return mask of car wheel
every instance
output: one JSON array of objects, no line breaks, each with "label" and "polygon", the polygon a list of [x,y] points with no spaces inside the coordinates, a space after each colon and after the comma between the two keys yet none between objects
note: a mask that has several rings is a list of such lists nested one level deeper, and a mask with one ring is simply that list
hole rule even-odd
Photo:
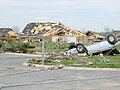
[{"label": "car wheel", "polygon": [[107,36],[107,41],[111,44],[113,45],[117,43],[117,41],[118,41],[114,35],[111,34]]},{"label": "car wheel", "polygon": [[79,53],[87,53],[87,50],[84,45],[80,44],[78,44],[77,43],[76,48]]}]

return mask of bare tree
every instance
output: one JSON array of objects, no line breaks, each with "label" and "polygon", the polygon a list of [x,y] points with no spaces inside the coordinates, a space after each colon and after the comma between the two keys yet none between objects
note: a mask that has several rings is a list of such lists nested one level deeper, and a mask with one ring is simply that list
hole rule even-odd
[{"label": "bare tree", "polygon": [[13,31],[16,31],[14,32],[18,33],[20,32],[20,28],[18,26],[14,26],[12,27]]},{"label": "bare tree", "polygon": [[105,32],[110,33],[115,29],[112,29],[108,26],[107,26],[103,29],[105,29]]},{"label": "bare tree", "polygon": [[104,28],[106,33],[109,33],[110,31],[110,30],[109,26],[107,26]]}]

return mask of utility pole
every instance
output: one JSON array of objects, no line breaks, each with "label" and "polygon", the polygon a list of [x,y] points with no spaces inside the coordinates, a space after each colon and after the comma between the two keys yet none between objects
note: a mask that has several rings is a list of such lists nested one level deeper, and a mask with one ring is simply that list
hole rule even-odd
[{"label": "utility pole", "polygon": [[42,65],[44,68],[44,39],[42,37]]}]

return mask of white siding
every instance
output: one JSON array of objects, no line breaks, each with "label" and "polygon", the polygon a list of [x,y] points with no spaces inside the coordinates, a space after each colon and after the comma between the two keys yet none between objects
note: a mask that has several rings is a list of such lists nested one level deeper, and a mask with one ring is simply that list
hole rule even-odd
[{"label": "white siding", "polygon": [[68,43],[75,42],[76,44],[76,37],[67,37],[67,41]]},{"label": "white siding", "polygon": [[60,42],[63,41],[65,41],[69,43],[74,42],[76,43],[76,37],[52,37],[52,42],[58,42],[58,38]]},{"label": "white siding", "polygon": [[58,42],[59,37],[52,37],[52,42]]}]

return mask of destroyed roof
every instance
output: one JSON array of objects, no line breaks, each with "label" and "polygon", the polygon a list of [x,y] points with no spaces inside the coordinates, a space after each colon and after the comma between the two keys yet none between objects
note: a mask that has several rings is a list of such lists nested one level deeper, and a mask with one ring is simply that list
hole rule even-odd
[{"label": "destroyed roof", "polygon": [[32,29],[36,26],[38,26],[39,23],[30,23],[29,24],[28,23],[22,32],[22,33],[26,34],[30,33]]},{"label": "destroyed roof", "polygon": [[53,26],[53,28],[50,32],[49,30],[48,32],[43,35],[45,36],[86,36],[86,35],[76,30],[70,28],[62,23],[59,22],[57,25]]},{"label": "destroyed roof", "polygon": [[23,31],[23,33],[31,35],[32,34],[43,34],[43,36],[55,36],[56,35],[61,36],[66,35],[71,36],[75,35],[73,36],[81,35],[85,36],[87,35],[83,34],[80,32],[72,29],[60,22],[56,23],[47,22],[45,23],[33,23],[27,24],[27,25]]},{"label": "destroyed roof", "polygon": [[3,37],[4,36],[10,35],[13,36],[17,34],[12,30],[14,29],[8,28],[0,28],[0,33]]},{"label": "destroyed roof", "polygon": [[30,35],[33,34],[46,33],[50,28],[51,30],[51,25],[55,24],[57,23],[46,22],[44,23],[31,23],[27,24],[22,33]]},{"label": "destroyed roof", "polygon": [[16,36],[16,32],[14,31],[9,31],[8,34],[10,36]]},{"label": "destroyed roof", "polygon": [[97,39],[100,39],[101,37],[101,39],[106,37],[100,35],[96,33],[91,31],[87,31],[85,34],[90,37],[92,36],[93,37]]}]

